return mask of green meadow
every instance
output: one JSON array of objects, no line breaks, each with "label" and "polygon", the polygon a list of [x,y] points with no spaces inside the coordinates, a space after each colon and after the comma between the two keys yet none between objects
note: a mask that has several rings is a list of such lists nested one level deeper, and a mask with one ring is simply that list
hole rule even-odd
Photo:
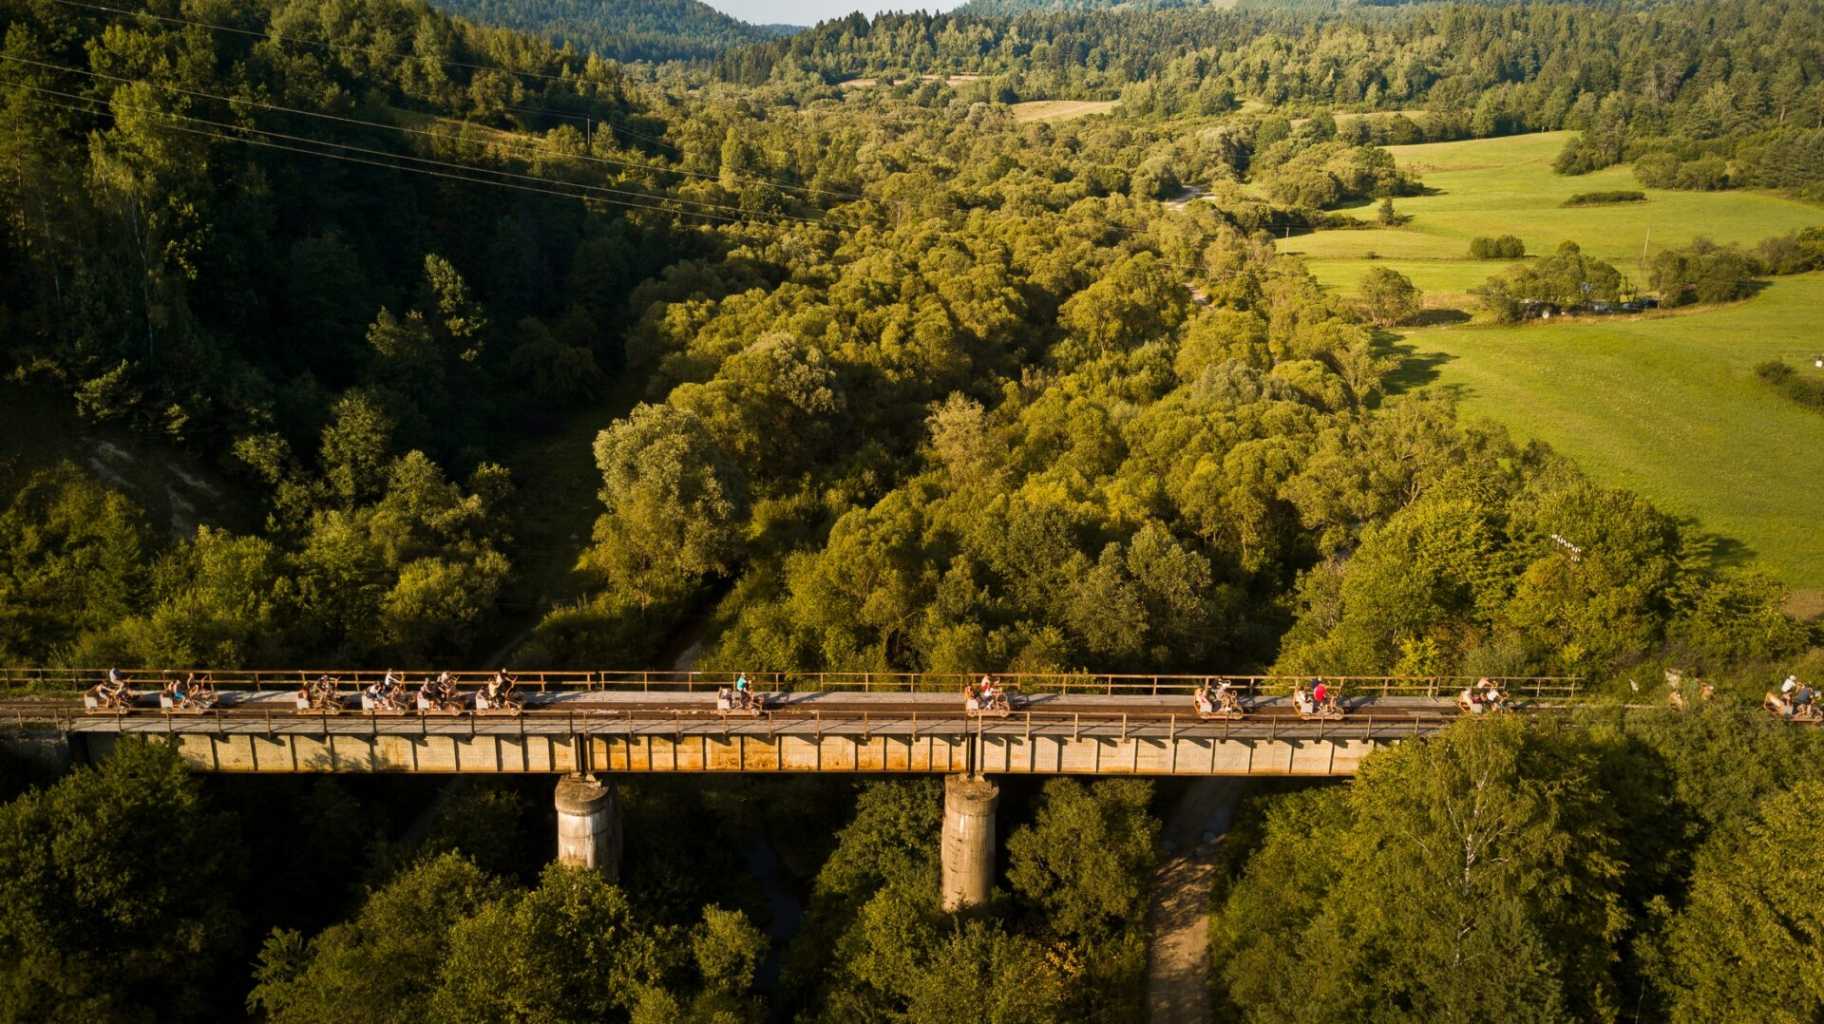
[{"label": "green meadow", "polygon": [[1467,414],[1494,417],[1524,439],[1541,439],[1574,459],[1598,480],[1639,490],[1723,540],[1722,556],[1729,561],[1760,560],[1801,592],[1796,606],[1815,614],[1824,607],[1824,414],[1787,402],[1753,376],[1753,365],[1775,357],[1810,368],[1824,346],[1816,326],[1824,316],[1824,274],[1774,280],[1759,296],[1740,304],[1693,313],[1633,319],[1594,319],[1502,327],[1459,327],[1416,330],[1405,337],[1417,362],[1461,394]]},{"label": "green meadow", "polygon": [[[1305,256],[1321,282],[1349,292],[1368,268],[1378,263],[1401,271],[1442,304],[1460,306],[1463,294],[1506,266],[1504,261],[1472,261],[1465,258],[1471,238],[1513,233],[1525,241],[1529,254],[1548,253],[1567,239],[1645,284],[1639,265],[1641,254],[1684,245],[1697,236],[1748,245],[1824,221],[1824,209],[1780,197],[1740,192],[1702,193],[1643,189],[1625,165],[1578,177],[1553,175],[1551,163],[1572,133],[1555,133],[1389,148],[1399,164],[1417,171],[1431,194],[1395,200],[1397,211],[1412,219],[1402,227],[1325,231],[1281,241],[1281,251]],[[1566,208],[1561,205],[1574,194],[1622,189],[1645,191],[1647,201],[1614,206]],[[1367,205],[1357,215],[1368,218],[1374,209]]]},{"label": "green meadow", "polygon": [[[1807,369],[1824,348],[1824,274],[1776,280],[1756,297],[1735,306],[1671,315],[1498,326],[1463,324],[1410,331],[1405,341],[1425,375],[1461,393],[1466,412],[1502,421],[1522,439],[1540,439],[1571,456],[1598,480],[1639,490],[1719,539],[1719,558],[1764,563],[1800,592],[1794,607],[1815,614],[1824,610],[1824,414],[1788,403],[1754,378],[1753,366],[1776,356]],[[1432,194],[1396,200],[1396,209],[1412,219],[1400,228],[1327,231],[1281,241],[1282,252],[1301,254],[1324,285],[1348,294],[1371,266],[1389,266],[1405,274],[1428,295],[1428,306],[1473,311],[1469,293],[1508,262],[1468,260],[1468,241],[1479,235],[1518,234],[1532,255],[1549,252],[1568,239],[1644,284],[1640,255],[1705,237],[1744,245],[1824,222],[1824,209],[1776,196],[1746,193],[1692,193],[1642,189],[1626,166],[1579,177],[1557,177],[1550,167],[1570,133],[1548,134],[1391,148],[1399,164],[1417,170]],[[1561,205],[1575,193],[1624,189],[1645,190],[1648,201],[1615,206],[1568,208]]]}]

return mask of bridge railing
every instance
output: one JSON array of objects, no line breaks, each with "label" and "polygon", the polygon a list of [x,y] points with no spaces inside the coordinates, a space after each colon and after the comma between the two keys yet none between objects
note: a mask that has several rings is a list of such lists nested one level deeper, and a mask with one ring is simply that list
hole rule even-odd
[{"label": "bridge railing", "polygon": [[[1138,714],[1114,708],[1075,711],[1016,711],[1003,718],[979,719],[959,711],[811,711],[788,719],[767,715],[753,724],[768,727],[768,735],[823,736],[826,729],[865,736],[909,729],[916,735],[1005,734],[1043,730],[1049,735],[1127,737],[1187,734],[1255,739],[1279,737],[1393,738],[1429,734],[1461,720],[1461,716],[1432,713],[1380,713],[1358,709],[1339,719],[1299,719],[1291,716],[1265,715],[1239,720],[1204,720],[1193,714]],[[51,705],[34,708],[17,703],[0,709],[0,727],[41,728],[68,731],[78,723],[105,720],[139,725],[144,733],[255,731],[330,735],[429,734],[431,719],[350,710],[335,714],[267,708],[250,711],[176,714],[154,710],[97,715]],[[726,736],[728,720],[710,711],[654,708],[617,710],[598,708],[555,708],[512,719],[498,718],[485,723],[489,732],[520,733],[557,726],[574,735],[695,735],[701,726],[719,726]],[[472,717],[436,720],[439,733],[476,734],[484,723]]]},{"label": "bridge railing", "polygon": [[[997,684],[1017,693],[1120,696],[1188,696],[1200,685],[1226,679],[1244,696],[1286,696],[1300,685],[1310,686],[1316,676],[1168,674],[1007,673],[991,675]],[[514,672],[521,691],[650,693],[710,692],[733,683],[735,675],[727,672],[590,670]],[[965,684],[981,680],[980,673],[814,672],[748,672],[747,677],[755,691],[780,692],[958,693]],[[294,692],[327,674],[353,690],[383,679],[387,670],[292,669],[288,670],[208,670],[218,691]],[[1327,687],[1343,696],[1450,698],[1483,677],[1447,676],[1322,676]],[[74,693],[92,687],[106,678],[107,669],[0,668],[0,688],[11,692]],[[1501,677],[1487,677],[1511,696],[1538,701],[1572,700],[1579,695],[1582,680],[1577,677]],[[188,670],[135,670],[121,671],[131,686],[140,691],[157,690],[170,678],[183,679]],[[492,678],[493,671],[450,671],[451,675],[465,691],[481,687]],[[410,687],[437,676],[440,670],[417,669],[399,672]]]}]

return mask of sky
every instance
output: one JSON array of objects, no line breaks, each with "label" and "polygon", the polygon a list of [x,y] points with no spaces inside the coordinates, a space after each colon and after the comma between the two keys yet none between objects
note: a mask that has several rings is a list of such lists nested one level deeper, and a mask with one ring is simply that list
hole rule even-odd
[{"label": "sky", "polygon": [[750,23],[811,25],[817,22],[844,16],[858,10],[871,15],[888,10],[940,10],[956,6],[963,0],[900,0],[894,3],[887,0],[705,0],[709,5]]}]

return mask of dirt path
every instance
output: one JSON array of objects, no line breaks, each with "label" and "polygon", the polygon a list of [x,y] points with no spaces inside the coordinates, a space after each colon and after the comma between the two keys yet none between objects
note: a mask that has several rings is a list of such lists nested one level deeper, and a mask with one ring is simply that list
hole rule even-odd
[{"label": "dirt path", "polygon": [[1214,883],[1214,858],[1240,797],[1245,779],[1204,779],[1193,782],[1165,823],[1161,838],[1166,854],[1158,870],[1149,917],[1147,987],[1150,1024],[1205,1024],[1210,1018],[1207,988],[1208,942],[1208,911]]}]

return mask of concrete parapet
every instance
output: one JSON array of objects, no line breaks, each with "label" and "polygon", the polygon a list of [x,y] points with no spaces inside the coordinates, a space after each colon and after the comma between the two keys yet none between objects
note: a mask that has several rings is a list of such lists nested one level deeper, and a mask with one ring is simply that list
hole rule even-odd
[{"label": "concrete parapet", "polygon": [[996,857],[995,818],[999,792],[997,786],[983,778],[966,775],[948,775],[945,781],[945,809],[942,842],[942,904],[945,911],[952,912],[987,903],[993,882]]},{"label": "concrete parapet", "polygon": [[622,829],[617,796],[614,789],[593,776],[569,775],[558,781],[554,801],[557,810],[558,862],[563,865],[598,870],[612,880],[618,880],[622,849]]}]

